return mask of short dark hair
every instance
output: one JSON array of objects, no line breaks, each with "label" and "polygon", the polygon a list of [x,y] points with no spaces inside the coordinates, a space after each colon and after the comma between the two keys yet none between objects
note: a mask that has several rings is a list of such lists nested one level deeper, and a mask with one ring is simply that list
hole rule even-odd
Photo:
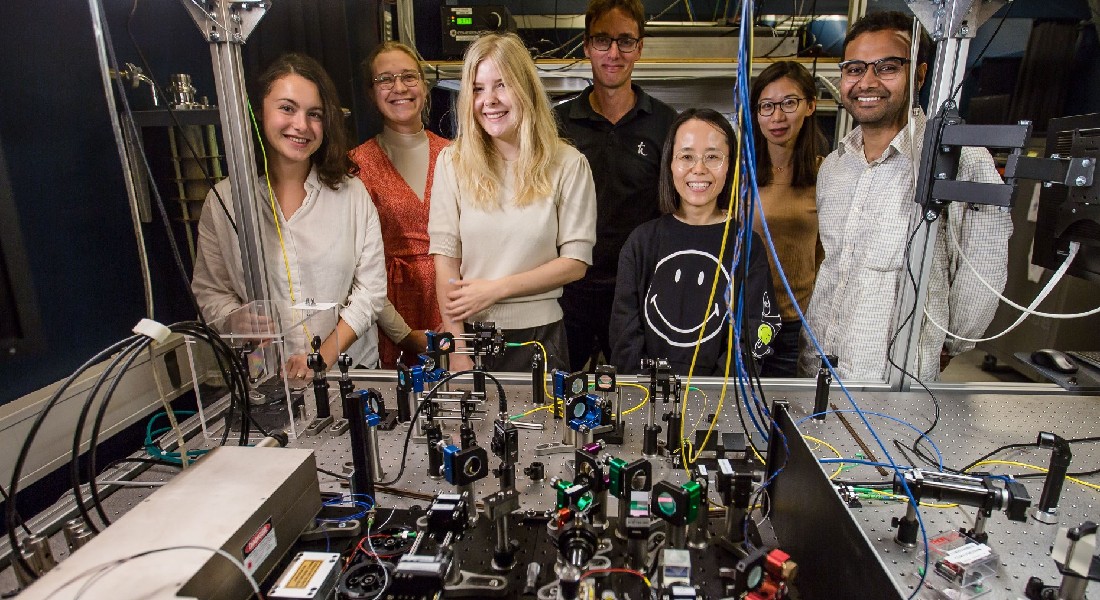
[{"label": "short dark hair", "polygon": [[729,199],[737,157],[733,154],[735,134],[730,122],[722,115],[713,109],[705,108],[691,108],[683,111],[673,121],[663,147],[659,180],[659,208],[663,214],[673,213],[680,207],[680,198],[675,186],[671,170],[671,165],[675,151],[675,138],[680,127],[689,120],[696,119],[714,126],[726,136],[728,149],[726,178],[717,199],[717,208],[726,209],[729,205]]},{"label": "short dark hair", "polygon": [[258,101],[253,104],[259,108],[259,121],[263,123],[263,102],[276,81],[290,74],[296,74],[316,84],[322,103],[323,115],[322,122],[323,138],[318,150],[309,158],[317,170],[320,181],[330,189],[338,189],[347,177],[358,173],[358,166],[348,157],[349,141],[343,112],[335,85],[330,77],[318,61],[304,54],[288,53],[279,57],[264,70],[257,80],[256,90]]},{"label": "short dark hair", "polygon": [[[770,154],[767,150],[767,141],[757,120],[758,105],[764,88],[776,81],[785,77],[794,82],[807,102],[816,100],[816,84],[810,72],[799,63],[792,61],[780,61],[770,65],[761,72],[752,83],[750,98],[753,117],[753,125],[757,172],[756,178],[759,188],[769,185],[772,179]],[[796,187],[807,187],[816,185],[818,157],[826,152],[827,141],[818,126],[816,115],[810,115],[804,122],[796,140],[793,154],[792,179],[791,186]]]},{"label": "short dark hair", "polygon": [[[851,26],[843,42],[843,48],[844,52],[851,41],[862,34],[880,31],[901,31],[907,33],[912,33],[914,17],[898,11],[881,11],[867,14]],[[923,28],[919,28],[919,41],[917,59],[915,65],[926,64],[931,60],[932,48],[932,41]]]},{"label": "short dark hair", "polygon": [[590,0],[585,15],[585,40],[591,36],[591,24],[614,9],[620,9],[633,19],[637,24],[639,32],[639,38],[645,38],[645,12],[641,0]]}]

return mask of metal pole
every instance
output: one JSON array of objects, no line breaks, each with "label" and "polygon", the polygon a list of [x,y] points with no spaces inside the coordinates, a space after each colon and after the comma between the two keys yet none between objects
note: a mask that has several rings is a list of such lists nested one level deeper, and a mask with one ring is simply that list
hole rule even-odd
[{"label": "metal pole", "polygon": [[[835,136],[833,150],[837,147],[839,141],[851,132],[854,128],[854,122],[850,113],[842,107],[842,99],[838,96],[836,98],[838,105],[836,116]],[[847,21],[849,28],[857,21],[866,14],[868,0],[850,0]],[[818,77],[824,77],[822,74]]]},{"label": "metal pole", "polygon": [[252,142],[243,66],[241,58],[241,47],[265,13],[271,2],[255,0],[213,0],[206,4],[212,8],[208,13],[197,3],[183,0],[182,4],[186,8],[209,43],[220,110],[220,119],[230,182],[233,209],[245,278],[245,302],[267,300],[266,273],[262,259],[262,251],[258,217],[255,207],[258,191],[255,156]]},{"label": "metal pole", "polygon": [[352,494],[366,494],[374,498],[375,492],[374,471],[372,467],[372,453],[374,449],[368,443],[368,427],[366,422],[367,402],[365,395],[355,394],[350,394],[342,399],[343,416],[349,422],[349,437],[351,445],[354,470],[350,479],[350,486]]},{"label": "metal pole", "polygon": [[[1004,4],[1004,0],[975,3],[970,0],[918,0],[908,5],[936,44],[936,56],[929,75],[932,82],[929,104],[929,113],[934,113],[951,98],[955,87],[961,82],[965,70],[970,42],[979,26]],[[912,244],[910,263],[919,266],[919,276],[916,292],[910,285],[902,285],[898,316],[908,315],[912,306],[914,316],[901,331],[893,348],[891,359],[907,371],[916,374],[916,361],[927,290],[928,277],[931,271],[936,240],[941,223],[937,221],[928,226],[922,225]],[[898,370],[890,370],[887,380],[893,390],[908,391],[913,383]],[[920,150],[917,146],[917,140],[913,140],[913,161],[919,161]],[[930,173],[920,172],[916,177],[929,177]],[[919,215],[915,218],[924,219],[925,215]]]},{"label": "metal pole", "polygon": [[[929,225],[924,222],[924,215],[919,215],[907,226],[914,227],[918,219],[921,224],[911,247],[910,264],[919,265],[919,274],[916,292],[907,282],[902,285],[897,319],[910,313],[908,307],[915,305],[913,316],[905,325],[892,350],[892,358],[895,364],[901,365],[905,371],[917,375],[917,357],[929,276],[931,270],[935,245],[941,223],[938,219]],[[933,75],[929,106],[929,112],[934,112],[951,97],[953,83],[961,80],[961,73],[957,73],[950,65],[955,64],[964,69],[969,40],[943,39],[937,45],[937,52],[931,71]],[[909,391],[912,381],[897,369],[889,371],[888,380],[893,390]],[[919,163],[920,151],[917,140],[912,140],[912,160]],[[916,177],[924,177],[929,175],[920,170]],[[948,219],[946,214],[940,218]]]},{"label": "metal pole", "polygon": [[[150,273],[142,227],[138,199],[139,194],[136,181],[140,176],[134,169],[135,163],[127,153],[128,146],[134,152],[140,152],[140,137],[128,115],[126,122],[132,132],[138,136],[132,146],[126,145],[122,122],[117,111],[108,58],[105,18],[102,11],[102,6],[100,0],[89,0],[89,4],[97,54],[108,112],[121,164],[123,177],[126,187],[131,216],[131,223],[134,229],[143,283],[145,304],[147,316],[152,318],[154,309]],[[127,98],[122,97],[124,104]],[[140,178],[143,183],[145,178]]]}]

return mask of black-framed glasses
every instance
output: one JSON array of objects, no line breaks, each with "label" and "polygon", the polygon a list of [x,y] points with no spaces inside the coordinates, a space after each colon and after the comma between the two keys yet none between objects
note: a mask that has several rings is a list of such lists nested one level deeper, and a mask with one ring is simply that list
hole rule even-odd
[{"label": "black-framed glasses", "polygon": [[630,53],[636,50],[640,41],[638,38],[624,36],[616,38],[612,38],[608,36],[593,36],[588,40],[596,50],[603,51],[609,51],[613,42],[614,42],[621,53]]},{"label": "black-framed glasses", "polygon": [[389,90],[393,88],[398,79],[407,87],[414,87],[418,85],[421,79],[419,72],[413,71],[405,71],[395,75],[387,73],[375,77],[372,81],[382,89]]},{"label": "black-framed glasses", "polygon": [[689,152],[679,152],[674,155],[674,160],[673,165],[679,169],[685,171],[692,169],[701,161],[705,167],[713,171],[720,169],[725,163],[726,159],[726,155],[718,152],[711,152],[699,155]]},{"label": "black-framed glasses", "polygon": [[785,97],[781,102],[763,101],[757,105],[757,111],[760,116],[771,116],[775,111],[777,107],[784,113],[790,114],[795,112],[800,104],[806,98],[796,97]]},{"label": "black-framed glasses", "polygon": [[909,58],[895,57],[886,57],[870,62],[855,60],[843,61],[838,64],[843,77],[851,81],[858,81],[866,75],[869,66],[873,69],[876,77],[884,81],[893,80],[900,74],[907,63],[911,62]]}]

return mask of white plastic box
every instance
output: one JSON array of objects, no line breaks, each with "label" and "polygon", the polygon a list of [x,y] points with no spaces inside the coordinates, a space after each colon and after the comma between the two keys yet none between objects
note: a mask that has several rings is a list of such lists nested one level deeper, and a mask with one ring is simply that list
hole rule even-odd
[{"label": "white plastic box", "polygon": [[[992,588],[984,583],[997,575],[1000,569],[1000,559],[996,552],[986,544],[979,543],[956,531],[951,531],[929,538],[929,572],[925,579],[925,587],[935,592],[935,597],[950,600],[966,600],[986,595]],[[918,564],[923,564],[923,555],[918,560]]]}]

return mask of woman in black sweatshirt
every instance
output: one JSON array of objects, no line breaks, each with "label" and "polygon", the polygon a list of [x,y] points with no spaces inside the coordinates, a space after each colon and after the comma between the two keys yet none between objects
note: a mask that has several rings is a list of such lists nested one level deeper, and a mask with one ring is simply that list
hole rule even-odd
[{"label": "woman in black sweatshirt", "polygon": [[[676,373],[687,374],[694,364],[693,375],[716,376],[725,373],[731,336],[730,327],[740,309],[742,360],[760,359],[772,352],[768,345],[781,324],[774,296],[765,245],[751,229],[744,230],[736,215],[728,215],[736,157],[733,153],[734,133],[727,119],[711,109],[690,109],[677,116],[663,150],[659,195],[663,216],[636,228],[620,253],[615,300],[611,321],[612,361],[621,373],[638,373],[641,359],[667,359]],[[730,356],[729,373],[736,373],[736,365]]]}]

